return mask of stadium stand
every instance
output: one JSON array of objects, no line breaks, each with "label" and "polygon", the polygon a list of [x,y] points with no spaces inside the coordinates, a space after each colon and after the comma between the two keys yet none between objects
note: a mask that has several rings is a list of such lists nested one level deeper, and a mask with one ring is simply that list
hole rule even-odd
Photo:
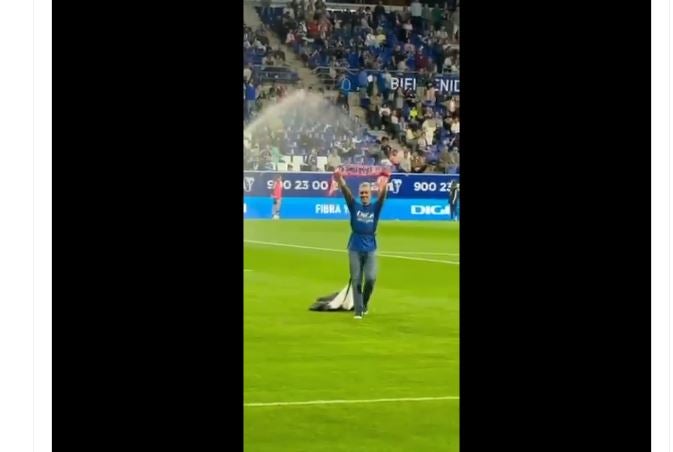
[{"label": "stadium stand", "polygon": [[246,72],[244,72],[244,81],[252,78],[253,82],[257,84],[273,82],[294,84],[299,80],[298,74],[285,66],[285,52],[280,49],[275,49],[271,47],[269,39],[266,35],[266,28],[260,28],[255,31],[244,24],[243,41],[243,58],[245,67],[251,70],[250,74],[246,76]]},{"label": "stadium stand", "polygon": [[[414,2],[400,10],[388,11],[382,4],[360,7],[354,10],[330,8],[321,0],[313,1],[294,0],[283,7],[264,6],[256,8],[260,19],[267,28],[275,32],[288,51],[296,54],[306,67],[313,69],[324,83],[323,88],[339,90],[335,103],[347,110],[354,96],[364,112],[367,128],[360,126],[357,133],[339,132],[341,125],[335,125],[332,131],[299,130],[289,117],[280,145],[271,146],[269,142],[246,144],[246,169],[328,170],[337,163],[391,163],[397,171],[459,173],[460,148],[459,93],[438,88],[437,77],[458,77],[460,69],[459,52],[459,5],[449,2],[438,4]],[[275,84],[268,91],[260,86],[269,81],[281,83],[285,81],[259,68],[260,39],[250,41],[250,29],[244,37],[244,53],[257,52],[247,61],[251,64],[244,75],[252,73],[255,102],[246,101],[246,119],[250,119],[267,99],[274,103],[286,93]],[[413,83],[403,84],[398,81],[402,77],[413,79]],[[244,98],[252,96],[253,90],[244,87]],[[382,133],[391,139],[376,143]]]}]

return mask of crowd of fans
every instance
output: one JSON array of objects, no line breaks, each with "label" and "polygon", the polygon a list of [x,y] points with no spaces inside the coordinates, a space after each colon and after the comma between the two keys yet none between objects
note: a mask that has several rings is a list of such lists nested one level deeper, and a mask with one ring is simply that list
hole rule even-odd
[{"label": "crowd of fans", "polygon": [[387,11],[380,1],[376,7],[361,7],[354,11],[328,10],[323,0],[292,0],[285,8],[264,6],[259,9],[260,16],[309,67],[314,68],[318,66],[380,70],[418,71],[429,75],[459,72],[459,6],[451,2],[430,6],[414,0],[400,11]]},{"label": "crowd of fans", "polygon": [[[322,114],[307,113],[299,109],[291,110],[283,114],[270,117],[244,137],[244,154],[245,170],[331,171],[341,164],[389,165],[397,172],[434,172],[454,174],[459,172],[459,156],[457,139],[459,131],[456,123],[438,125],[436,118],[412,119],[408,126],[401,124],[406,128],[408,135],[398,137],[399,141],[374,132],[365,124],[360,123],[357,117],[338,113],[338,105],[325,99],[325,106],[320,109]],[[268,90],[263,88],[260,98],[270,103],[280,102],[287,93],[278,87],[271,86]],[[453,129],[455,133],[445,142],[433,145],[426,142],[425,135],[432,136],[436,133],[443,137],[445,132],[436,132],[436,128],[444,131]],[[418,138],[414,136],[413,127],[417,127]]]},{"label": "crowd of fans", "polygon": [[[267,4],[258,9],[264,23],[278,34],[308,67],[328,66],[340,91],[336,103],[346,110],[353,86],[352,74],[356,74],[355,80],[361,106],[367,111],[366,120],[369,129],[384,132],[384,137],[378,141],[366,133],[336,135],[315,134],[313,144],[305,138],[302,146],[277,145],[277,136],[272,137],[268,143],[248,143],[246,150],[247,169],[268,169],[276,167],[283,155],[302,156],[305,163],[289,166],[288,170],[328,170],[341,163],[381,163],[393,165],[396,171],[458,173],[460,153],[460,96],[440,92],[432,82],[436,74],[459,73],[459,6],[451,2],[430,7],[415,0],[401,11],[388,12],[381,2],[374,8],[366,7],[353,11],[328,11],[323,0],[294,0],[282,8],[272,8]],[[270,91],[257,88],[251,112],[262,105],[264,100],[278,101],[285,93],[273,85]],[[392,73],[414,71],[416,82],[415,87],[392,89]],[[298,131],[288,127],[286,143],[294,142],[296,132],[301,136],[306,130]],[[260,52],[264,42],[256,38],[250,46]],[[244,40],[250,42],[250,30]]]},{"label": "crowd of fans", "polygon": [[273,49],[270,45],[266,27],[262,26],[255,30],[243,24],[243,51],[244,63],[246,66],[257,65],[264,65],[273,66],[279,63],[284,63],[286,58],[285,52],[281,49]]}]

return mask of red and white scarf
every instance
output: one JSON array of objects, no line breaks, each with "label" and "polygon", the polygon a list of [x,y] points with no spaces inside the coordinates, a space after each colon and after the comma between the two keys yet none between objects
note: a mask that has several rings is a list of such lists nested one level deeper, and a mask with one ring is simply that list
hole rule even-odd
[{"label": "red and white scarf", "polygon": [[[381,186],[387,179],[386,173],[389,174],[388,170],[386,167],[378,165],[370,165],[348,164],[338,166],[337,168],[343,176],[370,177],[377,177],[377,183],[381,189]],[[327,196],[331,196],[339,188],[334,175],[332,175],[331,182],[328,189]]]}]

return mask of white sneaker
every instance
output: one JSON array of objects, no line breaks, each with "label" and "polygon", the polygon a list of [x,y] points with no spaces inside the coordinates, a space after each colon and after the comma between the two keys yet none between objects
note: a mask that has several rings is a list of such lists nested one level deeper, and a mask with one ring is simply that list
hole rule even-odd
[{"label": "white sneaker", "polygon": [[358,320],[362,319],[362,316],[360,315],[356,315],[355,314],[354,319]]}]

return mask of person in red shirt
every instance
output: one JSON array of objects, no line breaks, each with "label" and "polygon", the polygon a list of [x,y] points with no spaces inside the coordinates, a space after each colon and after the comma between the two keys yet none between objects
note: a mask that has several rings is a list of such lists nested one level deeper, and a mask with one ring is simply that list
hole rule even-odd
[{"label": "person in red shirt", "polygon": [[275,180],[273,184],[272,191],[273,204],[272,219],[280,219],[280,210],[282,198],[282,193],[283,185],[282,178],[279,174]]}]

